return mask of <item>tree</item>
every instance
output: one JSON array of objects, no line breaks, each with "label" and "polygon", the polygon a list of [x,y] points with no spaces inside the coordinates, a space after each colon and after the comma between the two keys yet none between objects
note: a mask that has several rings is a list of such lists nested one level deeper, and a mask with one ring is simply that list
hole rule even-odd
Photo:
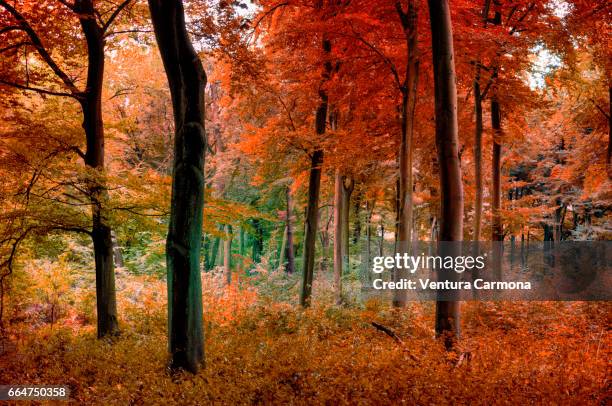
[{"label": "tree", "polygon": [[[300,304],[304,307],[310,307],[313,278],[314,274],[315,250],[319,213],[318,203],[319,199],[321,178],[321,166],[323,162],[323,149],[317,148],[311,153],[311,161],[308,192],[308,202],[306,212],[306,223],[304,249],[303,270],[303,277],[302,288],[300,298]],[[316,111],[315,124],[316,135],[325,135],[328,110],[328,95],[323,86],[319,91],[320,103]],[[324,69],[321,80],[323,85],[328,81],[332,72],[332,64],[330,60],[331,48],[331,40],[323,38],[322,42],[322,46],[324,62]]]},{"label": "tree", "polygon": [[[454,59],[453,40],[449,0],[429,0],[430,19],[432,38],[432,51],[435,93],[436,141],[440,171],[440,200],[441,208],[439,241],[444,242],[462,241],[463,235],[463,191],[458,151],[457,98]],[[436,301],[436,321],[435,328],[437,336],[444,336],[447,348],[451,347],[460,332],[460,310],[459,301]]]},{"label": "tree", "polygon": [[[96,273],[96,291],[98,334],[99,338],[118,333],[112,236],[107,213],[108,195],[104,180],[105,152],[104,148],[105,140],[102,113],[102,93],[105,59],[105,46],[110,28],[124,9],[130,5],[130,0],[126,0],[115,6],[107,19],[103,20],[96,8],[93,0],[75,0],[73,4],[67,1],[42,3],[38,5],[30,2],[19,2],[25,11],[21,12],[16,6],[2,0],[0,6],[10,17],[7,24],[0,32],[13,33],[17,42],[3,51],[29,47],[35,50],[40,61],[52,72],[54,80],[62,90],[56,90],[55,85],[48,88],[31,85],[26,56],[26,80],[22,82],[8,75],[20,73],[16,71],[8,72],[0,80],[0,84],[45,95],[70,97],[79,103],[83,116],[83,125],[86,141],[86,148],[83,153],[77,146],[77,151],[91,172],[86,186],[91,204],[92,217],[91,236],[93,241]],[[58,36],[54,34],[53,30],[43,24],[36,26],[41,11],[45,12],[45,6],[60,17],[77,16],[86,44],[87,75],[84,90],[79,89],[75,80],[57,61],[53,51],[56,47],[64,52],[64,58],[69,60],[70,50],[55,42]],[[43,42],[44,38],[39,35],[40,29],[51,37],[48,46]],[[66,33],[72,32],[72,27],[62,27]],[[79,36],[75,36],[75,46],[78,50]],[[28,12],[34,13],[32,18],[28,17]],[[46,78],[44,73],[37,78]],[[46,84],[44,79],[39,79],[42,84]],[[27,40],[20,40],[25,36]]]},{"label": "tree", "polygon": [[173,175],[170,221],[166,247],[168,279],[168,302],[170,366],[174,369],[184,369],[196,374],[204,360],[204,348],[202,324],[202,300],[200,268],[200,255],[204,200],[204,166],[206,143],[204,94],[206,82],[206,76],[201,62],[193,47],[187,31],[182,0],[150,0],[149,5],[156,38],[171,92],[175,127]]}]

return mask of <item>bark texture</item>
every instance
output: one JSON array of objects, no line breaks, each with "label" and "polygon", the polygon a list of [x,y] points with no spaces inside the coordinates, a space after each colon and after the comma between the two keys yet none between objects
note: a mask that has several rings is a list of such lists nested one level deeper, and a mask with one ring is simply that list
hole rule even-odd
[{"label": "bark texture", "polygon": [[181,0],[148,0],[155,33],[167,76],[172,98],[175,128],[173,175],[170,222],[166,248],[168,275],[169,335],[170,366],[174,369],[183,369],[196,373],[204,363],[204,346],[202,324],[202,302],[200,264],[200,252],[203,216],[204,194],[204,165],[206,142],[204,123],[205,113],[204,94],[206,75],[186,30],[183,4]]},{"label": "bark texture", "polygon": [[503,241],[503,234],[500,210],[501,210],[501,150],[502,150],[500,138],[501,134],[501,117],[500,106],[497,100],[491,99],[491,118],[493,134],[492,167],[492,217],[492,232],[491,237],[492,241]]},{"label": "bark texture", "polygon": [[342,304],[342,287],[343,257],[344,246],[343,239],[344,217],[343,213],[344,205],[344,178],[341,174],[340,169],[336,169],[335,174],[334,203],[334,244],[333,248],[334,286],[334,298],[337,305]]},{"label": "bark texture", "polygon": [[474,222],[472,239],[479,242],[481,233],[483,188],[482,181],[482,142],[483,124],[482,103],[480,86],[479,81],[479,76],[477,75],[474,81],[473,87],[475,108],[475,122],[474,145],[474,164],[475,186]]},{"label": "bark texture", "polygon": [[[463,236],[463,192],[458,149],[457,101],[452,29],[449,0],[428,0],[430,13],[435,92],[436,142],[440,176],[441,207],[439,241],[461,241]],[[460,332],[459,301],[436,301],[436,323],[435,328],[437,336],[444,336],[447,348],[452,346]]]},{"label": "bark texture", "polygon": [[286,190],[286,242],[285,255],[287,264],[285,270],[286,273],[291,274],[295,273],[295,259],[293,241],[293,230],[291,216],[291,200],[290,189],[288,186]]},{"label": "bark texture", "polygon": [[227,285],[230,285],[232,281],[231,255],[232,235],[232,227],[228,225],[226,227],[226,236],[224,242],[224,269],[226,280]]}]

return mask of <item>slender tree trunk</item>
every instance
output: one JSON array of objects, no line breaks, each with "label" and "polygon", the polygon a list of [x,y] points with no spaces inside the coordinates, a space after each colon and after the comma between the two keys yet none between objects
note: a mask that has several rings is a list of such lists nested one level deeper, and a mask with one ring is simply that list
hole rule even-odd
[{"label": "slender tree trunk", "polygon": [[360,190],[356,196],[353,208],[354,208],[354,223],[353,236],[352,240],[354,245],[359,244],[362,230],[362,225],[361,210],[363,195],[363,190]]},{"label": "slender tree trunk", "polygon": [[285,263],[286,254],[287,236],[287,229],[286,224],[284,228],[283,226],[283,232],[281,245],[278,256],[278,262],[276,267],[279,272]]},{"label": "slender tree trunk", "polygon": [[113,253],[114,263],[115,267],[123,267],[124,263],[121,248],[118,243],[115,233],[111,231],[111,235],[113,247]]},{"label": "slender tree trunk", "polygon": [[260,262],[263,251],[264,237],[261,222],[259,219],[254,219],[253,224],[255,233],[253,241],[252,252],[252,259],[255,264]]},{"label": "slender tree trunk", "polygon": [[200,266],[200,255],[204,199],[204,164],[206,144],[205,128],[205,94],[206,76],[200,60],[192,45],[186,29],[182,0],[149,0],[149,7],[159,50],[163,61],[171,93],[174,114],[175,134],[171,210],[166,249],[168,276],[169,340],[172,369],[183,369],[196,373],[204,362],[204,346],[202,324],[202,300]]},{"label": "slender tree trunk", "polygon": [[607,116],[608,120],[608,141],[606,161],[606,167],[609,179],[612,179],[612,86],[609,86],[609,108]]},{"label": "slender tree trunk", "polygon": [[102,178],[104,169],[104,131],[102,115],[102,91],[105,59],[104,50],[104,31],[96,21],[93,0],[78,0],[75,4],[75,11],[79,12],[81,25],[87,43],[88,61],[86,87],[81,103],[84,118],[83,127],[85,131],[87,148],[85,156],[85,165],[96,170],[96,175],[89,181],[89,193],[92,205],[92,235],[96,273],[97,332],[99,338],[117,334],[119,330],[117,317],[113,246],[111,232],[105,208],[108,198],[108,194]]},{"label": "slender tree trunk", "polygon": [[500,138],[501,134],[501,115],[499,103],[493,98],[491,101],[491,119],[493,134],[492,169],[492,219],[492,233],[491,235],[492,241],[503,241],[503,233],[501,219],[501,150],[502,150]]},{"label": "slender tree trunk", "polygon": [[[309,307],[311,303],[312,281],[313,283],[315,256],[315,245],[317,236],[318,218],[318,206],[320,190],[321,170],[321,166],[323,162],[323,150],[317,149],[311,154],[311,163],[309,181],[307,213],[306,215],[303,269],[303,277],[302,288],[300,298],[300,304],[304,307]],[[321,135],[325,134],[328,106],[328,95],[322,86],[319,91],[320,103],[317,109],[315,118],[316,134]],[[328,60],[324,62],[324,71],[322,81],[324,83],[329,79],[332,69],[331,61]],[[324,39],[322,45],[324,54],[328,59],[331,52],[331,43],[328,39]]]},{"label": "slender tree trunk", "polygon": [[344,179],[339,169],[335,169],[335,176],[334,201],[334,253],[333,257],[334,279],[334,296],[336,304],[339,305],[342,303],[342,286],[343,262],[343,252],[344,248],[343,239],[343,232],[344,224],[343,217],[343,212],[345,208],[343,194],[344,196]]},{"label": "slender tree trunk", "polygon": [[218,256],[220,249],[220,240],[222,240],[218,237],[215,237],[213,244],[211,245],[211,249],[210,260],[208,270],[213,269],[216,265]]},{"label": "slender tree trunk", "polygon": [[[409,0],[407,12],[403,11],[400,1],[396,3],[396,8],[399,15],[404,32],[407,50],[406,73],[404,83],[401,89],[402,95],[401,118],[401,134],[399,154],[399,187],[398,210],[398,222],[396,242],[396,252],[400,254],[409,254],[412,240],[413,218],[413,191],[414,187],[413,174],[413,139],[418,78],[418,72],[419,62],[417,54],[417,11],[415,1]],[[406,302],[405,298],[406,290],[394,290],[393,306],[404,306]],[[406,276],[403,270],[396,269],[394,273],[394,279],[399,280]]]},{"label": "slender tree trunk", "polygon": [[474,171],[475,179],[475,195],[473,237],[472,236],[473,241],[479,241],[481,233],[482,201],[483,196],[482,173],[482,144],[483,122],[482,106],[481,93],[479,81],[479,76],[477,75],[474,81],[473,88],[474,95],[475,113],[474,163],[475,167]]},{"label": "slender tree trunk", "polygon": [[232,280],[231,257],[232,232],[232,227],[228,225],[226,227],[226,236],[224,242],[224,270],[226,277],[226,281],[227,285],[230,285]]},{"label": "slender tree trunk", "polygon": [[293,246],[293,234],[291,216],[292,215],[291,210],[291,199],[290,190],[288,186],[286,189],[286,232],[287,242],[285,254],[287,263],[285,270],[285,272],[292,275],[295,271],[294,247]]},{"label": "slender tree trunk", "polygon": [[342,188],[341,201],[342,207],[341,214],[342,228],[341,232],[342,242],[342,254],[343,270],[348,271],[350,267],[350,241],[349,236],[350,202],[352,193],[354,189],[354,180],[346,176],[342,176]]},{"label": "slender tree trunk", "polygon": [[380,224],[380,228],[381,232],[379,240],[378,254],[379,256],[383,256],[384,252],[384,238],[385,232],[384,223],[381,215]]},{"label": "slender tree trunk", "polygon": [[[458,147],[457,99],[452,30],[450,7],[448,0],[428,0],[430,15],[432,39],[432,52],[435,90],[436,142],[440,175],[441,214],[439,241],[462,241],[463,235],[463,192]],[[445,337],[445,344],[448,348],[452,347],[460,332],[460,309],[458,301],[438,301],[436,303],[436,335]],[[450,274],[456,275],[454,271]]]},{"label": "slender tree trunk", "polygon": [[366,254],[365,267],[365,271],[369,278],[370,272],[371,256],[371,244],[372,226],[371,221],[373,213],[374,205],[374,199],[371,203],[369,200],[366,200]]},{"label": "slender tree trunk", "polygon": [[239,248],[240,256],[244,257],[246,254],[246,237],[245,232],[243,227],[240,227],[239,240]]}]

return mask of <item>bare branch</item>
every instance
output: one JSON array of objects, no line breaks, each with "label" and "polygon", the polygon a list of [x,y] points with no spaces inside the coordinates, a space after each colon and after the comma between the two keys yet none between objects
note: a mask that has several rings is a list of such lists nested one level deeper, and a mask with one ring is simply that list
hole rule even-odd
[{"label": "bare branch", "polygon": [[32,91],[42,94],[51,95],[56,96],[69,97],[73,98],[80,101],[80,94],[76,94],[63,92],[53,91],[41,88],[34,87],[26,85],[16,83],[0,79],[0,84],[2,84],[23,90]]},{"label": "bare branch", "polygon": [[289,3],[287,2],[282,2],[272,7],[267,11],[257,20],[253,26],[253,30],[256,30],[259,25],[266,17],[270,15],[277,9],[281,7],[289,5]]},{"label": "bare branch", "polygon": [[591,99],[590,100],[593,104],[599,111],[600,112],[609,120],[610,119],[610,115],[603,110],[603,108],[598,105],[595,101],[596,100]]},{"label": "bare branch", "polygon": [[57,64],[43,45],[43,44],[35,30],[32,28],[23,15],[19,12],[5,0],[0,0],[0,6],[6,10],[18,21],[22,28],[30,38],[33,46],[35,47],[41,57],[56,75],[65,85],[75,98],[81,93],[70,78],[68,76]]}]

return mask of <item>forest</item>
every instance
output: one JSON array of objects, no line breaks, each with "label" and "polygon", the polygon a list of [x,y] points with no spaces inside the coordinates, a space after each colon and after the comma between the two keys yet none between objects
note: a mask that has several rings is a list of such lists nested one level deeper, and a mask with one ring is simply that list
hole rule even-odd
[{"label": "forest", "polygon": [[[195,405],[206,404],[608,404],[612,398],[610,361],[612,357],[610,259],[612,232],[612,1],[599,0],[0,0],[0,401],[4,386],[63,386],[75,404]],[[602,272],[583,261],[577,272],[587,278],[599,271],[603,281],[579,288],[599,293],[571,299],[489,300],[448,295],[415,301],[396,290],[388,295],[371,294],[373,259],[417,252],[417,246],[468,242],[475,252],[490,244],[499,267],[507,247],[549,247],[592,243],[609,252]],[[408,274],[395,264],[388,277],[398,282]]]}]

